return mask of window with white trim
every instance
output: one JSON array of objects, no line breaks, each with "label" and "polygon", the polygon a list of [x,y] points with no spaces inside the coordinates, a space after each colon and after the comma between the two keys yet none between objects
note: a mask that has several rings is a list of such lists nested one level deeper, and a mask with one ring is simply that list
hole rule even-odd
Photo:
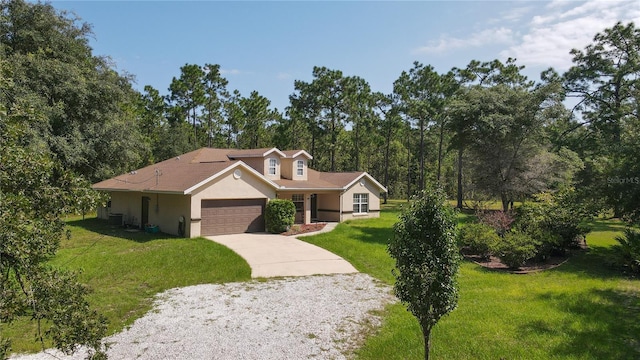
[{"label": "window with white trim", "polygon": [[368,211],[368,194],[366,193],[360,193],[358,194],[353,194],[353,213],[367,213]]},{"label": "window with white trim", "polygon": [[296,164],[297,164],[297,176],[303,176],[304,174],[304,161],[302,160],[298,160]]},{"label": "window with white trim", "polygon": [[269,160],[268,173],[270,175],[276,175],[276,172],[277,160],[273,158],[270,158]]}]

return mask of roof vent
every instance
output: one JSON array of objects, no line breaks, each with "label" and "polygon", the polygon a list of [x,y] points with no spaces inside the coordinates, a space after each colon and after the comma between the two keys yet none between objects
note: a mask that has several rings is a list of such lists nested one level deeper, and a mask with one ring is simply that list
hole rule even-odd
[{"label": "roof vent", "polygon": [[180,156],[179,156],[175,158],[177,159],[175,160],[179,161],[180,160]]}]

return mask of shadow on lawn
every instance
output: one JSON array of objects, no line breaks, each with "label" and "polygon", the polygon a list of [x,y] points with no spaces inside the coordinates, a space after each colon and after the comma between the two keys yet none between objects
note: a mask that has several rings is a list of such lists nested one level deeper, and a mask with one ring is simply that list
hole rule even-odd
[{"label": "shadow on lawn", "polygon": [[108,223],[106,220],[95,218],[88,218],[84,220],[74,220],[66,222],[69,226],[78,227],[95,233],[129,240],[142,243],[154,240],[167,239],[177,238],[172,235],[161,233],[147,233],[141,230],[133,229],[127,229],[122,226],[113,225]]},{"label": "shadow on lawn", "polygon": [[389,242],[393,235],[393,228],[386,227],[362,227],[354,227],[354,231],[355,230],[361,233],[357,238],[358,240],[363,242],[384,245],[386,246]]},{"label": "shadow on lawn", "polygon": [[554,269],[554,271],[577,274],[603,280],[618,279],[629,278],[620,268],[615,266],[617,263],[617,247],[590,246],[588,250],[584,251],[579,251],[573,254],[566,263]]},{"label": "shadow on lawn", "polygon": [[593,232],[606,232],[604,231],[620,232],[624,230],[627,224],[617,219],[609,219],[607,220],[601,220],[593,221],[589,223],[590,231]]},{"label": "shadow on lawn", "polygon": [[563,339],[559,344],[554,345],[550,350],[555,355],[561,358],[569,357],[576,358],[611,359],[635,359],[640,358],[640,342],[637,337],[640,332],[640,298],[637,292],[626,292],[609,289],[595,289],[582,293],[561,294],[553,293],[541,294],[539,297],[551,306],[555,306],[562,311],[568,313],[567,322],[547,322],[543,319],[533,321],[522,326],[520,330],[523,335],[533,333],[538,335],[544,334]]}]

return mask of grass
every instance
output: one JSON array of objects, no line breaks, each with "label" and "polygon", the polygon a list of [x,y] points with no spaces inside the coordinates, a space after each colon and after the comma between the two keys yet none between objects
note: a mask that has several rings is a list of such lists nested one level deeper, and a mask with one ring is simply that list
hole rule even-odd
[{"label": "grass", "polygon": [[[460,297],[458,308],[438,323],[432,333],[433,358],[450,359],[621,359],[640,358],[640,280],[630,279],[604,265],[611,254],[611,248],[624,226],[615,220],[597,220],[587,239],[591,250],[571,258],[568,263],[556,269],[528,275],[513,275],[490,271],[468,262],[462,263],[459,281]],[[179,239],[160,234],[130,233],[94,219],[81,220],[73,219],[68,222],[73,238],[63,243],[52,263],[68,269],[83,271],[80,278],[95,290],[90,299],[91,303],[110,320],[109,333],[121,330],[150,309],[154,295],[169,288],[197,284],[250,280],[250,270],[245,261],[225,247],[204,239]],[[386,245],[403,202],[397,201],[384,206],[380,219],[357,220],[340,224],[333,232],[304,238],[308,242],[321,246],[347,259],[358,269],[390,285],[395,281],[392,275],[393,261],[386,252]],[[359,359],[423,359],[423,344],[419,325],[401,304],[391,304],[384,312],[383,326],[356,352]],[[3,331],[3,335],[13,338],[15,352],[39,351],[39,345],[33,341],[34,329],[25,321],[19,321]],[[462,213],[457,216],[460,223],[472,221],[473,214]]]},{"label": "grass", "polygon": [[[591,250],[573,257],[565,264],[556,269],[527,275],[514,275],[487,270],[469,262],[462,262],[459,280],[460,296],[458,308],[438,323],[432,333],[432,357],[440,359],[621,359],[640,358],[640,280],[630,279],[606,265],[616,237],[625,226],[615,220],[598,220],[593,223],[593,232],[586,237]],[[391,285],[394,281],[391,271],[394,262],[386,253],[386,243],[392,235],[392,226],[396,221],[401,202],[396,202],[385,208],[380,219],[370,219],[341,224],[331,233],[304,238],[304,240],[325,248],[347,259],[360,271],[367,273]],[[422,359],[424,355],[421,333],[417,322],[400,303],[386,307],[382,329],[370,336],[365,344],[357,353],[359,359]],[[469,222],[472,214],[459,214],[459,222]]]},{"label": "grass", "polygon": [[[158,293],[171,288],[207,283],[217,283],[249,280],[251,271],[246,261],[227,248],[203,238],[189,239],[181,239],[162,234],[149,234],[142,232],[128,232],[121,228],[109,225],[105,222],[94,218],[85,220],[73,219],[67,222],[72,235],[71,239],[62,242],[60,249],[51,263],[56,266],[72,270],[81,271],[80,281],[89,285],[94,291],[90,296],[89,301],[100,313],[106,316],[109,322],[109,334],[119,331],[150,310],[154,296]],[[35,326],[23,318],[3,330],[3,335],[13,339],[13,352],[32,352],[40,350],[40,344],[34,342]]]}]

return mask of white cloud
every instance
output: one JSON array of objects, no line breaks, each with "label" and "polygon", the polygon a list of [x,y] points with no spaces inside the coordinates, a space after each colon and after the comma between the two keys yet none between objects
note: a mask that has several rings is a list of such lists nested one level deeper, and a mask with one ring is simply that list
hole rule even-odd
[{"label": "white cloud", "polygon": [[492,44],[508,44],[512,42],[514,37],[514,33],[511,29],[504,27],[500,27],[498,28],[488,29],[475,33],[470,38],[457,38],[445,36],[441,37],[438,41],[432,42],[425,46],[420,47],[414,50],[414,53],[425,53],[429,54],[436,53],[443,53],[451,50],[468,48],[471,47],[480,47]]},{"label": "white cloud", "polygon": [[243,72],[237,69],[220,69],[220,73],[223,75],[238,75],[243,73]]},{"label": "white cloud", "polygon": [[544,13],[533,17],[522,33],[519,43],[514,45],[503,51],[499,54],[504,58],[510,57],[517,58],[519,63],[529,66],[536,66],[553,67],[560,71],[568,69],[571,65],[572,58],[569,52],[573,48],[582,49],[591,43],[595,34],[613,26],[618,21],[625,23],[633,21],[640,26],[640,1],[604,1],[593,0],[579,3],[562,1],[554,1],[544,8]]},{"label": "white cloud", "polygon": [[524,6],[522,7],[518,7],[510,9],[501,13],[501,18],[497,21],[504,21],[515,22],[522,21],[520,20],[535,8],[528,6]]},{"label": "white cloud", "polygon": [[280,80],[288,80],[293,79],[293,75],[290,74],[285,72],[279,72],[276,76],[277,79]]}]

